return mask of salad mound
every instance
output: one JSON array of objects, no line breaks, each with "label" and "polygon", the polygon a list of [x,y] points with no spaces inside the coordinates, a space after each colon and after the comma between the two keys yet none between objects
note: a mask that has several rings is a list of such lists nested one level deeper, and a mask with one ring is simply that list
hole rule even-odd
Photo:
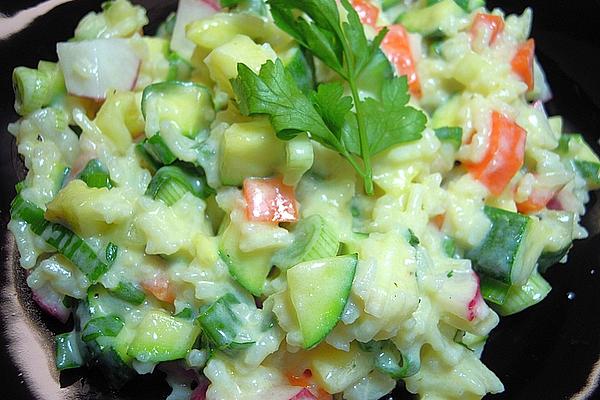
[{"label": "salad mound", "polygon": [[57,61],[40,61],[36,68],[18,67],[12,72],[19,120],[9,126],[28,171],[12,203],[10,224],[33,297],[42,309],[63,323],[67,332],[56,335],[56,367],[59,371],[87,366],[101,369],[110,388],[120,388],[137,375],[161,370],[172,389],[169,400],[232,399],[379,399],[399,386],[423,399],[476,399],[505,390],[498,377],[479,360],[487,339],[501,316],[515,314],[542,301],[552,289],[542,275],[554,264],[565,262],[573,241],[588,236],[580,221],[591,191],[600,188],[600,159],[579,133],[565,133],[561,116],[547,116],[543,103],[552,97],[529,35],[532,13],[528,8],[519,16],[486,9],[484,0],[220,0],[182,0],[153,36],[145,33],[146,10],[125,0],[113,0],[81,19],[72,38],[56,45]]}]

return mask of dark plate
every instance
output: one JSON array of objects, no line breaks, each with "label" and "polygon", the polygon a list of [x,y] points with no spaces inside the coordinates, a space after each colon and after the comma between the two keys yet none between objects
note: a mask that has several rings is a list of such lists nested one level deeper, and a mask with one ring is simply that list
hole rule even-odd
[{"label": "dark plate", "polygon": [[[3,272],[0,276],[1,343],[3,351],[0,356],[0,398],[13,400],[112,399],[164,399],[169,390],[159,377],[143,377],[129,384],[118,394],[103,391],[102,378],[92,371],[71,371],[59,377],[54,368],[50,332],[67,330],[46,318],[32,305],[22,274],[16,266],[13,238],[6,233],[9,204],[14,195],[14,185],[23,175],[14,144],[5,127],[18,118],[12,108],[13,99],[10,74],[17,65],[35,66],[39,59],[56,60],[54,43],[69,38],[80,18],[89,10],[99,8],[100,1],[76,0],[47,11],[40,12],[40,17],[7,40],[0,40],[0,154],[2,257]],[[590,238],[576,243],[569,257],[569,263],[552,268],[546,277],[554,287],[548,298],[539,305],[518,315],[505,318],[493,333],[484,353],[483,360],[500,378],[506,386],[506,392],[489,398],[504,399],[566,399],[600,398],[600,392],[596,390],[600,368],[600,251],[600,204],[593,195],[583,222],[590,232]],[[562,114],[573,129],[583,133],[597,149],[600,124],[600,35],[597,30],[600,5],[598,1],[541,0],[512,2],[487,1],[490,6],[501,6],[509,12],[521,12],[527,4],[534,9],[533,35],[536,39],[537,53],[546,71],[555,96],[548,106],[549,114]],[[175,0],[136,1],[148,7],[151,23],[150,30],[175,7]],[[10,14],[40,1],[0,2],[0,12]],[[395,398],[410,398],[400,392]],[[0,21],[0,32],[6,23]]]}]

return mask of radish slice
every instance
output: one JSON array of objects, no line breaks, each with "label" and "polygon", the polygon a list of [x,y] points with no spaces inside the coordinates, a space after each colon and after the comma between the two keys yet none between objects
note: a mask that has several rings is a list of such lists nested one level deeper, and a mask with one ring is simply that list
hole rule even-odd
[{"label": "radish slice", "polygon": [[216,1],[206,0],[180,0],[176,16],[176,20],[170,44],[171,49],[177,53],[184,59],[190,60],[196,45],[186,38],[186,26],[193,21],[209,17],[216,13],[220,9]]},{"label": "radish slice", "polygon": [[206,400],[206,394],[210,383],[206,378],[202,378],[198,381],[198,385],[194,390],[191,395],[191,396],[190,400]]},{"label": "radish slice", "polygon": [[71,311],[63,304],[64,296],[57,293],[50,287],[47,284],[37,289],[32,289],[32,298],[40,308],[50,315],[54,317],[62,323],[66,323],[69,318]]},{"label": "radish slice", "polygon": [[473,321],[477,317],[482,314],[482,308],[487,307],[481,294],[480,285],[480,281],[478,276],[475,272],[471,272],[476,282],[476,291],[471,299],[468,304],[467,311],[467,317],[468,321]]},{"label": "radish slice", "polygon": [[476,273],[471,270],[453,270],[445,278],[443,284],[436,295],[443,310],[460,318],[468,321],[472,321],[482,314],[482,308],[487,307],[481,295],[480,290],[479,279]]},{"label": "radish slice", "polygon": [[65,42],[57,44],[57,51],[60,65],[63,72],[67,89],[70,94],[97,100],[104,100],[109,89],[124,90],[132,90],[136,84],[141,62],[130,45],[127,39],[110,38],[112,39],[100,39],[77,42]]},{"label": "radish slice", "polygon": [[311,391],[306,388],[304,388],[293,397],[288,400],[316,400],[317,398]]}]

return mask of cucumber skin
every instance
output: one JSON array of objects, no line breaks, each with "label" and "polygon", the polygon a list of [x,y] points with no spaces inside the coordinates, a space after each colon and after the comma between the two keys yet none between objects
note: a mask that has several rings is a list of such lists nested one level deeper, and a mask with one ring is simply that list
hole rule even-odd
[{"label": "cucumber skin", "polygon": [[144,318],[138,327],[136,334],[127,351],[128,355],[141,361],[158,362],[170,361],[183,358],[191,348],[200,332],[200,327],[195,325],[193,322],[175,318],[162,311],[155,310],[149,312]]},{"label": "cucumber skin", "polygon": [[505,284],[509,286],[512,284],[511,276],[513,267],[522,244],[532,223],[530,217],[504,210],[486,206],[485,212],[492,222],[492,226],[486,237],[481,245],[467,253],[467,257],[473,261],[475,271],[484,276]]},{"label": "cucumber skin", "polygon": [[[308,349],[315,347],[327,336],[339,321],[349,297],[358,262],[358,254],[353,254],[306,262],[296,265],[288,271],[288,288],[293,306],[296,312],[303,338],[303,348]],[[295,293],[295,283],[312,282],[328,283],[321,280],[323,272],[310,274],[315,271],[310,269],[296,278],[293,277],[311,264],[331,262],[330,267],[334,266],[340,269],[336,273],[346,272],[345,276],[339,276],[334,284],[343,286],[335,298],[328,298],[332,302],[328,304],[323,301],[308,306],[302,300],[318,297],[323,298],[323,293],[330,293],[323,287],[309,287],[314,293]],[[319,316],[318,321],[311,318],[315,314]],[[333,264],[347,262],[347,265],[343,264],[339,265]]]},{"label": "cucumber skin", "polygon": [[590,190],[595,190],[600,189],[600,163],[597,163],[589,161],[574,160],[573,163],[574,167],[585,180]]},{"label": "cucumber skin", "polygon": [[272,260],[273,264],[282,269],[287,269],[302,262],[323,258],[328,258],[337,255],[340,246],[336,234],[321,216],[315,214],[299,221],[293,232],[297,235],[293,244],[276,252]]},{"label": "cucumber skin", "polygon": [[[212,96],[208,88],[204,86],[192,82],[172,80],[152,84],[148,86],[143,90],[141,104],[141,109],[144,119],[148,118],[146,117],[148,103],[153,96],[158,93],[163,94],[169,94],[179,89],[188,90],[193,89],[204,94],[204,98],[203,102],[213,107]],[[183,131],[182,134],[192,139],[196,137],[198,133],[210,126],[210,124],[214,118],[214,111],[210,119],[205,115],[202,116],[203,121],[196,121],[200,125],[192,127],[191,131]]]},{"label": "cucumber skin", "polygon": [[240,252],[237,246],[239,233],[230,221],[222,237],[219,251],[219,255],[222,261],[227,265],[229,273],[238,283],[253,295],[258,297],[262,295],[267,277],[272,267],[271,262],[272,254],[255,251],[256,252],[246,253],[246,257],[240,257]]},{"label": "cucumber skin", "polygon": [[567,255],[572,246],[573,245],[569,245],[559,251],[542,253],[538,260],[538,264],[537,268],[540,273],[544,273],[551,267],[559,262],[563,257]]}]

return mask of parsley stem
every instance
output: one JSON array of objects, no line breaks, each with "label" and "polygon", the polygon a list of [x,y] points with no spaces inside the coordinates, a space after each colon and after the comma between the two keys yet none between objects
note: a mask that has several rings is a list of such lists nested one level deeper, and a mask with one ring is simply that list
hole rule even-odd
[{"label": "parsley stem", "polygon": [[372,176],[372,169],[370,161],[370,153],[369,146],[361,100],[359,96],[356,80],[357,71],[354,58],[352,56],[352,51],[347,39],[344,34],[344,40],[340,41],[344,50],[344,57],[346,61],[346,66],[347,76],[345,77],[350,87],[356,112],[357,123],[360,142],[360,147],[361,157],[363,161],[363,175],[365,193],[368,195],[372,195],[374,191]]},{"label": "parsley stem", "polygon": [[348,81],[354,101],[356,112],[360,142],[361,156],[363,160],[364,174],[363,174],[365,194],[370,195],[374,193],[372,168],[370,161],[370,155],[369,146],[364,117],[362,110],[362,103],[359,96],[354,76],[350,74]]},{"label": "parsley stem", "polygon": [[337,150],[339,151],[341,155],[345,157],[356,171],[364,178],[365,176],[365,172],[364,172],[362,167],[357,163],[353,156],[349,153],[345,147],[341,146],[341,148]]}]

